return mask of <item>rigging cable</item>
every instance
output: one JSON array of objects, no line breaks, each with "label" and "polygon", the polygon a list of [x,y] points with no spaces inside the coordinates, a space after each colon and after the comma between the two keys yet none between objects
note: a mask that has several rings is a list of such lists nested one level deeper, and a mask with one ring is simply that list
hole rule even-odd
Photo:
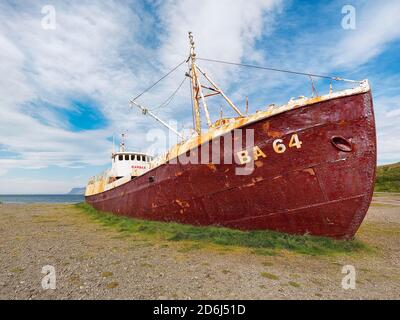
[{"label": "rigging cable", "polygon": [[134,101],[144,94],[150,90],[160,82],[167,77],[176,70],[183,64],[188,60],[186,59],[185,59],[166,74],[149,87],[142,92],[134,98],[131,100]]},{"label": "rigging cable", "polygon": [[300,72],[282,69],[281,69],[259,66],[247,64],[237,63],[219,60],[203,58],[197,57],[197,60],[199,60],[218,63],[225,64],[233,65],[252,68],[261,69],[272,71],[287,73],[312,77],[315,77],[329,79],[337,81],[354,82],[355,82],[359,83],[360,81],[345,79],[344,78],[331,76],[314,74],[310,73]]},{"label": "rigging cable", "polygon": [[175,89],[173,93],[162,103],[158,106],[152,109],[151,111],[153,111],[157,110],[166,106],[170,103],[171,103],[174,97],[182,86],[187,78],[185,74],[185,76],[183,80],[182,80],[177,89]]}]

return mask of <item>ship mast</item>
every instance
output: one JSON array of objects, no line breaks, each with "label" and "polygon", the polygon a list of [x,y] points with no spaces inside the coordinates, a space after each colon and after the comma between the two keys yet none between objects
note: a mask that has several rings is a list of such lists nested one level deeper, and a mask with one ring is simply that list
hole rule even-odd
[{"label": "ship mast", "polygon": [[119,150],[120,152],[124,152],[126,151],[125,140],[125,135],[123,132],[121,135],[120,146]]},{"label": "ship mast", "polygon": [[203,93],[202,88],[198,74],[198,70],[196,64],[196,60],[195,45],[192,33],[189,31],[190,50],[189,63],[190,63],[189,68],[190,73],[192,82],[193,98],[193,110],[195,121],[195,131],[201,136],[201,126],[200,109],[200,105],[199,100],[201,99],[205,113],[208,125],[210,128],[212,124],[209,113],[205,98]]},{"label": "ship mast", "polygon": [[[220,94],[232,108],[240,117],[244,117],[242,113],[217,85],[215,83],[210,77],[197,66],[196,61],[195,45],[192,32],[189,32],[190,51],[189,60],[188,58],[189,66],[190,76],[192,83],[193,109],[195,130],[200,137],[201,133],[200,103],[201,102],[203,107],[207,122],[209,128],[212,127],[212,123],[206,101],[206,98],[211,96]],[[210,83],[212,87],[208,87],[201,84],[199,76],[199,73],[203,75],[206,80]],[[202,89],[209,89],[210,92],[205,95]]]},{"label": "ship mast", "polygon": [[[193,106],[194,129],[198,136],[201,136],[201,115],[200,108],[203,107],[204,112],[208,127],[210,129],[213,125],[207,105],[206,98],[216,95],[220,95],[225,99],[227,103],[240,117],[244,116],[243,114],[208,75],[197,66],[196,61],[195,45],[192,32],[189,32],[190,53],[188,58],[184,60],[167,73],[148,88],[131,100],[129,104],[137,106],[140,110],[141,108],[143,114],[149,115],[180,137],[184,140],[184,136],[158,117],[150,110],[137,102],[135,101],[142,95],[150,90],[162,80],[164,79],[180,67],[183,63],[188,63],[189,72],[186,72],[185,76],[191,78],[191,87]],[[210,84],[208,86],[203,85],[200,81],[200,74]],[[178,88],[171,97],[175,95],[183,83],[183,80]],[[207,92],[203,93],[203,89],[207,89]]]}]

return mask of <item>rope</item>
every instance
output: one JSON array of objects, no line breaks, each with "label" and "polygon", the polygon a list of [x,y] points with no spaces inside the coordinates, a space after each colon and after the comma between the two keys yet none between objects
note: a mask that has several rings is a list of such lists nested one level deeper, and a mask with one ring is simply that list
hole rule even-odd
[{"label": "rope", "polygon": [[142,92],[134,98],[131,100],[134,101],[144,94],[150,90],[160,82],[171,74],[176,70],[184,63],[186,62],[186,59],[185,59],[166,74],[149,87]]},{"label": "rope", "polygon": [[293,71],[289,70],[272,68],[268,67],[259,66],[246,64],[236,63],[219,60],[212,59],[202,58],[197,57],[197,60],[220,63],[222,64],[235,65],[237,66],[253,68],[266,70],[280,72],[306,76],[313,77],[323,78],[337,81],[356,82],[361,82],[354,80],[346,79],[339,77],[323,75],[308,73]]},{"label": "rope", "polygon": [[152,109],[151,111],[154,111],[166,106],[170,103],[171,103],[174,97],[182,86],[186,79],[187,78],[185,74],[185,76],[183,80],[182,80],[177,89],[162,103],[158,106]]}]

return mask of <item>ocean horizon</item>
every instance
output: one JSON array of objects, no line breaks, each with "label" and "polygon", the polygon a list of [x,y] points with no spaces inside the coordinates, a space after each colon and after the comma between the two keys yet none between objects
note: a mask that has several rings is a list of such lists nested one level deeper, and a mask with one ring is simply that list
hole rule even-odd
[{"label": "ocean horizon", "polygon": [[0,203],[12,203],[16,204],[21,203],[78,203],[84,201],[84,195],[60,194],[0,194]]}]

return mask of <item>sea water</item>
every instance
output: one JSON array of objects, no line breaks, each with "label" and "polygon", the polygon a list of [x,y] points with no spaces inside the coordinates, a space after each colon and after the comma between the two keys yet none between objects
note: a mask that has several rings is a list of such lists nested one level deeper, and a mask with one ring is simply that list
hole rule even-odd
[{"label": "sea water", "polygon": [[65,194],[57,195],[51,194],[53,195],[0,195],[0,202],[3,203],[78,203],[84,201],[84,195],[71,195]]}]

